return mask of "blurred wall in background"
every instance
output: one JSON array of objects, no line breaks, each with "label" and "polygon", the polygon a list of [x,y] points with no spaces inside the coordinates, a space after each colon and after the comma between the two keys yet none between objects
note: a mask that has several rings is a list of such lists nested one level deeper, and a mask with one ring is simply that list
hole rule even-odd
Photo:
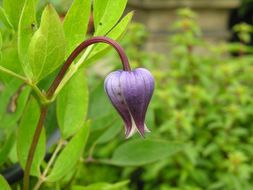
[{"label": "blurred wall in background", "polygon": [[240,0],[129,0],[128,5],[128,10],[136,10],[134,18],[135,21],[143,23],[147,28],[150,34],[145,47],[148,51],[163,52],[165,53],[168,52],[168,35],[176,31],[172,31],[171,25],[177,18],[176,14],[176,10],[179,8],[188,7],[195,11],[198,15],[197,20],[202,30],[203,37],[209,41],[214,43],[217,41],[226,40],[230,37],[230,33],[228,30],[228,22],[230,13],[232,9],[239,7],[240,3]]}]

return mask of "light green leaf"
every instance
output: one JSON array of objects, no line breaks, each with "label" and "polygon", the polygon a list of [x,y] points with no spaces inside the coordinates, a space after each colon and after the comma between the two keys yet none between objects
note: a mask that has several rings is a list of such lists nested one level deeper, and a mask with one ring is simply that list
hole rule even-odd
[{"label": "light green leaf", "polygon": [[22,10],[25,0],[3,0],[3,7],[5,11],[8,16],[9,19],[15,30],[19,29],[18,28],[18,24],[19,20]]},{"label": "light green leaf", "polygon": [[100,35],[104,35],[112,29],[113,27],[118,21],[122,15],[124,11],[127,1],[128,0],[94,0],[94,6],[93,4],[94,10],[94,20],[95,32],[95,36]]},{"label": "light green leaf", "polygon": [[[40,114],[40,109],[38,104],[36,100],[32,97],[31,97],[24,111],[24,113],[21,119],[20,125],[18,129],[17,136],[17,152],[18,158],[20,163],[23,168],[25,167],[29,151],[33,137],[39,118]],[[34,157],[33,162],[31,169],[31,175],[38,176],[40,175],[40,165],[44,158],[45,154],[46,145],[45,144],[46,139],[45,136],[45,132],[44,128],[43,128],[36,150]]]},{"label": "light green leaf", "polygon": [[[10,46],[2,49],[2,58],[0,64],[2,66],[16,73],[23,75],[22,70],[21,63],[20,65],[17,49],[17,45],[16,41],[14,41],[8,45]],[[0,79],[7,83],[13,78],[13,77],[7,74],[5,74],[1,72]]]},{"label": "light green leaf", "polygon": [[184,147],[180,144],[166,141],[152,140],[137,139],[137,140],[128,141],[117,148],[114,152],[112,158],[107,162],[115,165],[124,166],[138,166],[151,163],[157,161],[162,160],[174,155],[175,154]]},{"label": "light green leaf", "polygon": [[0,175],[0,184],[1,190],[11,190],[11,188],[8,183],[2,175]]},{"label": "light green leaf", "polygon": [[[130,12],[107,34],[107,38],[108,37],[115,40],[119,40],[123,35],[127,29],[128,25],[130,22],[132,18],[133,14],[133,12]],[[86,65],[87,64],[95,60],[100,58],[101,57],[108,51],[111,46],[107,45],[109,44],[99,43],[101,44],[97,44],[94,48],[86,61]]]},{"label": "light green leaf", "polygon": [[18,50],[20,61],[21,61],[24,72],[27,73],[31,72],[31,71],[28,64],[28,47],[32,37],[36,28],[36,9],[35,0],[26,0],[22,11],[19,23],[18,30]]},{"label": "light green leaf", "polygon": [[13,27],[5,11],[1,6],[0,8],[0,21],[7,27],[11,29],[13,28]]},{"label": "light green leaf", "polygon": [[124,181],[113,184],[105,183],[102,182],[93,184],[90,185],[85,187],[83,186],[75,186],[70,189],[73,190],[121,190],[124,186],[125,188],[128,183],[129,183],[128,179],[127,181]]},{"label": "light green leaf", "polygon": [[67,51],[66,56],[67,56],[74,50],[76,46],[84,40],[88,25],[89,21],[90,12],[91,6],[91,1],[89,0],[74,0],[71,7],[68,12],[64,19],[64,21],[63,26],[66,38],[67,44]]},{"label": "light green leaf", "polygon": [[46,181],[50,182],[54,182],[59,180],[70,172],[76,164],[80,158],[87,141],[89,135],[90,127],[90,122],[87,122],[75,135],[66,146],[60,154],[57,159],[50,174],[49,175],[46,179]]},{"label": "light green leaf", "polygon": [[2,33],[0,31],[0,51],[2,49],[3,41],[2,37]]},{"label": "light green leaf", "polygon": [[60,93],[57,98],[57,118],[58,122],[63,138],[65,139],[74,134],[84,125],[85,120],[87,112],[88,104],[88,89],[87,82],[85,74],[84,69],[80,69],[64,87]]},{"label": "light green leaf", "polygon": [[65,55],[65,40],[63,28],[58,15],[54,8],[49,4],[44,10],[42,14],[41,23],[39,29],[35,33],[33,37],[29,46],[29,63],[32,71],[32,75],[33,76],[29,75],[33,82],[37,82],[43,78],[48,75],[56,69],[63,63]]}]

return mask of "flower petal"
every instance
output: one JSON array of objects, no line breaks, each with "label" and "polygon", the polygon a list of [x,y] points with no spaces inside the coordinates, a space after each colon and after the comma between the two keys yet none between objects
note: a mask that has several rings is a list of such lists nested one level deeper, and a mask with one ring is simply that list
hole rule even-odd
[{"label": "flower petal", "polygon": [[137,69],[130,72],[122,72],[120,79],[120,83],[122,86],[122,90],[125,101],[136,125],[139,132],[143,137],[145,130],[145,126],[144,122],[145,120],[145,116],[149,102],[152,96],[154,87],[154,81],[152,76],[147,70],[143,69]]},{"label": "flower petal", "polygon": [[125,102],[123,97],[122,88],[120,82],[120,76],[122,73],[122,71],[117,71],[113,72],[106,77],[104,85],[105,90],[108,95],[110,100],[115,108],[122,118],[125,124],[125,133],[127,137],[130,135],[132,127],[132,123],[130,114],[127,106]]}]

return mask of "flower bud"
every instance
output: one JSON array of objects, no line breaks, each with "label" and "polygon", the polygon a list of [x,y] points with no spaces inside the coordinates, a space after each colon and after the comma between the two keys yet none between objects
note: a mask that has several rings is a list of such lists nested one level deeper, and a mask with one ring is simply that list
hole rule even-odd
[{"label": "flower bud", "polygon": [[144,136],[145,131],[149,131],[145,124],[145,118],[146,112],[154,90],[154,79],[150,72],[146,69],[142,68],[138,68],[131,71],[127,71],[119,70],[111,73],[106,77],[104,85],[105,90],[110,99],[111,102],[124,121],[125,127],[125,132],[126,138],[131,137],[137,130],[141,136]]}]

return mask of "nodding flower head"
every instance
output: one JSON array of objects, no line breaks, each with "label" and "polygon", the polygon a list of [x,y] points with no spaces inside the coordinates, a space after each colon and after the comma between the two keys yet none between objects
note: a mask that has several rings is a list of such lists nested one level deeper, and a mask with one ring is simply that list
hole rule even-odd
[{"label": "nodding flower head", "polygon": [[137,130],[143,137],[145,132],[150,130],[145,126],[145,117],[147,109],[153,93],[154,87],[154,81],[153,77],[149,71],[143,68],[138,68],[131,71],[127,71],[119,70],[111,73],[106,77],[104,85],[106,93],[109,97],[111,102],[124,121],[125,127],[125,132],[126,138],[131,137]]}]

